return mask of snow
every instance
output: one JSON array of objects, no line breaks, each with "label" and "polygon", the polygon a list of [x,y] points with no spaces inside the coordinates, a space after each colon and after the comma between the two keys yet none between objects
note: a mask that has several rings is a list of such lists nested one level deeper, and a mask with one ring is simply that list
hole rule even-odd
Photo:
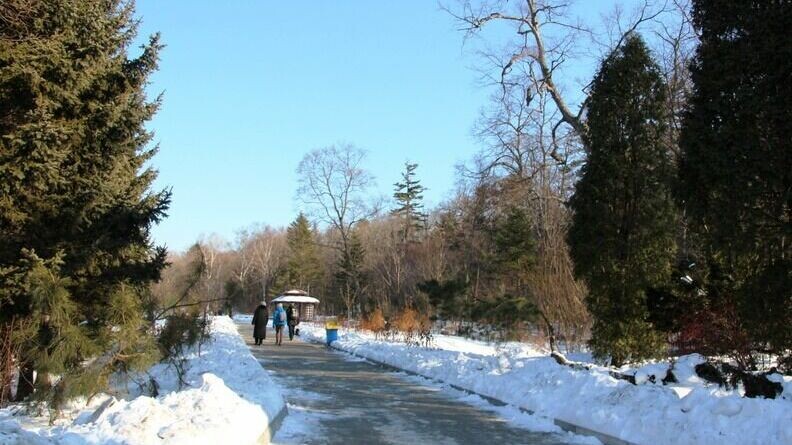
[{"label": "snow", "polygon": [[398,373],[402,379],[426,386],[430,386],[442,391],[456,400],[475,407],[483,411],[490,411],[508,423],[533,432],[543,432],[560,434],[566,444],[601,445],[600,441],[594,438],[565,432],[548,418],[528,413],[512,405],[497,406],[477,395],[461,391],[444,384],[421,377],[404,373]]},{"label": "snow", "polygon": [[635,376],[636,384],[654,383],[656,384],[662,382],[667,373],[668,365],[664,363],[653,363],[644,366],[635,371],[634,376]]},{"label": "snow", "polygon": [[278,297],[272,300],[272,303],[296,303],[317,304],[321,301],[313,297],[305,296],[299,296],[283,295],[285,296]]},{"label": "snow", "polygon": [[547,355],[547,351],[525,343],[515,342],[493,343],[475,340],[470,340],[455,336],[438,334],[433,336],[433,344],[436,348],[449,351],[466,352],[486,356],[499,356],[505,353],[519,357],[533,357]]},{"label": "snow", "polygon": [[312,438],[328,437],[322,426],[322,421],[338,420],[337,416],[314,407],[312,401],[326,400],[327,396],[295,388],[289,388],[290,396],[293,400],[299,400],[299,403],[288,403],[289,414],[285,418],[276,435],[272,440],[273,445],[294,445],[306,443]]},{"label": "snow", "polygon": [[234,314],[233,317],[233,321],[243,323],[251,323],[253,318],[253,314]]},{"label": "snow", "polygon": [[213,317],[211,325],[211,339],[199,348],[194,348],[185,355],[187,372],[184,378],[186,386],[180,390],[178,377],[173,368],[162,364],[155,365],[147,372],[159,385],[160,395],[156,397],[136,395],[136,385],[127,399],[118,399],[102,393],[89,403],[74,401],[64,412],[65,416],[53,425],[47,425],[46,419],[24,415],[15,405],[0,411],[0,444],[59,444],[74,445],[107,443],[126,444],[178,444],[255,443],[265,431],[269,423],[285,406],[281,391],[249,351],[232,320],[227,317]]},{"label": "snow", "polygon": [[[232,317],[234,322],[245,324],[252,324],[253,314],[236,314]],[[267,327],[272,328],[273,326],[271,318],[268,318]]]},{"label": "snow", "polygon": [[328,413],[318,412],[307,407],[288,404],[289,414],[285,419],[278,431],[277,437],[273,439],[273,445],[290,445],[303,444],[312,437],[324,437],[321,424],[322,420],[330,420],[335,419],[333,415]]},{"label": "snow", "polygon": [[[590,371],[575,370],[559,364],[540,350],[526,345],[510,344],[500,346],[457,338],[437,337],[433,348],[424,348],[378,340],[371,334],[342,330],[333,346],[354,354],[403,369],[431,379],[460,387],[548,417],[561,420],[639,444],[697,444],[701,443],[792,444],[792,376],[771,375],[785,387],[782,397],[771,399],[741,397],[739,391],[729,391],[706,383],[695,375],[694,366],[705,359],[697,355],[681,357],[674,364],[673,372],[680,382],[671,386],[663,385],[661,381],[666,375],[669,363],[653,363],[630,370],[642,384],[636,385],[608,376],[609,368],[594,365]],[[303,338],[324,343],[325,333],[320,325],[301,324]]]}]

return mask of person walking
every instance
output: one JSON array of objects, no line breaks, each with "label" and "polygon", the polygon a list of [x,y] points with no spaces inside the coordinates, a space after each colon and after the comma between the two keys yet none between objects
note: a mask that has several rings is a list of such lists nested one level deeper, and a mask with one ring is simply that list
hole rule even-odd
[{"label": "person walking", "polygon": [[287,321],[289,336],[290,341],[292,341],[295,334],[295,329],[299,322],[299,318],[295,315],[294,310],[294,305],[288,305],[290,306],[286,309]]},{"label": "person walking", "polygon": [[282,345],[283,333],[283,329],[286,324],[287,320],[286,312],[283,308],[283,304],[278,303],[274,312],[273,313],[273,326],[275,327],[276,337],[276,345]]},{"label": "person walking", "polygon": [[266,332],[268,320],[268,311],[266,301],[262,300],[259,306],[255,309],[252,321],[253,329],[253,334],[255,345],[261,345],[263,340],[266,338]]}]

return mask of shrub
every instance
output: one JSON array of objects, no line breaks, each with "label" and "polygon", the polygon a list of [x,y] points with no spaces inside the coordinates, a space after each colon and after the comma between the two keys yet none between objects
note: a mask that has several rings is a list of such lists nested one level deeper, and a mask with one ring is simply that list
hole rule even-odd
[{"label": "shrub", "polygon": [[173,365],[176,369],[179,380],[180,387],[185,386],[184,376],[186,372],[185,364],[186,362],[184,355],[187,349],[201,343],[209,337],[208,330],[209,324],[206,318],[200,317],[194,314],[186,313],[181,313],[168,316],[158,338],[158,344],[164,361]]},{"label": "shrub", "polygon": [[392,325],[393,329],[400,333],[405,343],[415,346],[430,346],[433,340],[431,332],[431,321],[427,315],[419,312],[411,307],[406,307],[394,318]]},{"label": "shrub", "polygon": [[744,389],[744,395],[751,398],[760,397],[774,399],[779,395],[783,393],[783,386],[779,383],[768,379],[768,375],[772,374],[777,371],[774,369],[768,372],[758,374],[744,371],[727,363],[708,361],[695,366],[695,371],[697,375],[703,379],[729,389],[736,389],[740,384]]},{"label": "shrub", "polygon": [[361,329],[373,332],[379,338],[387,328],[387,324],[385,319],[381,308],[377,308],[367,317],[360,321],[360,329]]},{"label": "shrub", "polygon": [[673,343],[678,353],[687,354],[696,352],[709,356],[728,355],[743,369],[755,369],[756,362],[752,344],[748,334],[743,328],[735,308],[728,301],[697,312],[680,316],[680,330]]}]

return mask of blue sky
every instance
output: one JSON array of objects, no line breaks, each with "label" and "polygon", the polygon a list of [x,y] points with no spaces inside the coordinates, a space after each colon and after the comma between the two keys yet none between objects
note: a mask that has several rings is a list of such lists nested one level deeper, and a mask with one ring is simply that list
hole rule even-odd
[{"label": "blue sky", "polygon": [[418,176],[427,188],[427,205],[437,205],[454,189],[455,165],[470,158],[478,146],[471,129],[489,93],[477,83],[478,75],[472,68],[478,61],[470,45],[463,47],[463,37],[453,20],[432,1],[208,1],[137,0],[137,11],[142,20],[140,38],[159,30],[166,47],[162,53],[160,69],[152,78],[150,93],[164,92],[163,107],[150,125],[161,148],[153,163],[160,173],[156,188],[173,187],[173,202],[167,219],[153,230],[155,241],[180,251],[202,235],[217,234],[231,241],[237,230],[257,223],[284,226],[300,211],[295,198],[297,165],[306,151],[338,142],[350,142],[369,151],[368,167],[378,181],[377,193],[389,195],[405,160],[419,163]]}]

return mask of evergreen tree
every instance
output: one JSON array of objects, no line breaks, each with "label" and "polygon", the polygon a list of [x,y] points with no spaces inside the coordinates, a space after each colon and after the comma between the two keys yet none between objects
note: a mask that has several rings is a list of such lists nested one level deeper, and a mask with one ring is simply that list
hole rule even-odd
[{"label": "evergreen tree", "polygon": [[524,282],[526,273],[534,265],[536,249],[531,221],[527,213],[521,208],[512,206],[507,211],[501,221],[496,227],[493,234],[493,238],[495,250],[495,262],[503,272]]},{"label": "evergreen tree", "polygon": [[338,262],[336,275],[335,276],[340,296],[347,307],[347,316],[350,317],[354,309],[354,305],[358,302],[365,284],[365,279],[363,271],[363,265],[365,252],[361,242],[356,232],[352,232],[349,242],[348,249],[341,251],[341,255]]},{"label": "evergreen tree", "polygon": [[308,220],[303,213],[300,213],[296,219],[290,225],[287,230],[287,241],[290,252],[287,264],[287,273],[289,285],[304,289],[308,288],[312,284],[317,285],[323,276],[322,265],[319,259],[313,231]]},{"label": "evergreen tree", "polygon": [[588,114],[588,130],[586,138],[590,152],[570,204],[574,213],[569,239],[576,274],[587,282],[589,289],[588,306],[594,318],[591,345],[596,357],[610,356],[615,365],[652,356],[659,352],[662,345],[661,337],[647,320],[646,294],[648,290],[663,283],[670,275],[675,253],[674,229],[676,222],[676,213],[670,193],[671,162],[663,141],[665,137],[664,87],[658,67],[654,64],[643,41],[636,35],[630,35],[619,49],[604,61],[593,83]]},{"label": "evergreen tree", "polygon": [[244,308],[243,311],[247,310],[246,306],[248,302],[245,297],[246,297],[243,287],[238,280],[230,279],[224,283],[224,292],[227,300],[224,302],[222,310],[230,316],[232,313],[234,308]]},{"label": "evergreen tree", "polygon": [[694,85],[681,135],[680,185],[678,195],[689,217],[692,231],[701,241],[702,253],[716,279],[703,284],[710,299],[718,297],[720,305],[736,308],[744,327],[751,333],[757,347],[787,356],[791,368],[792,332],[792,242],[792,89],[792,47],[789,43],[789,30],[792,25],[792,2],[755,0],[740,2],[697,0],[693,2],[693,19],[702,39],[691,68]]},{"label": "evergreen tree", "polygon": [[[25,376],[37,369],[62,375],[54,391],[39,392],[57,402],[73,395],[94,393],[112,371],[144,366],[151,359],[153,346],[142,320],[141,297],[165,265],[165,250],[151,246],[149,228],[164,217],[169,201],[169,191],[151,192],[149,188],[157,173],[144,165],[156,152],[148,147],[152,135],[144,127],[157,110],[160,99],[149,102],[144,94],[147,78],[157,68],[158,37],[153,35],[138,57],[129,59],[127,53],[137,30],[131,1],[70,0],[43,2],[8,0],[0,28],[0,130],[0,252],[0,323],[6,323],[13,317],[24,318],[32,331],[45,332],[44,341],[27,342],[21,358]],[[21,396],[29,392],[29,379],[22,379]],[[101,358],[84,365],[97,351],[105,351]]]},{"label": "evergreen tree", "polygon": [[532,294],[527,285],[530,273],[535,263],[536,248],[531,220],[526,211],[516,206],[509,206],[496,223],[491,233],[493,249],[492,272],[501,292],[494,299],[481,302],[473,308],[473,313],[479,319],[501,327],[510,333],[518,333],[526,322],[534,322],[539,314]]},{"label": "evergreen tree", "polygon": [[427,215],[422,211],[423,207],[423,193],[426,189],[421,185],[419,180],[415,178],[415,174],[418,164],[406,162],[405,169],[402,173],[402,181],[394,184],[394,192],[393,196],[398,206],[391,213],[402,220],[400,233],[404,244],[415,241],[419,233],[425,228],[427,220]]},{"label": "evergreen tree", "polygon": [[427,295],[429,303],[435,310],[438,317],[447,321],[460,319],[464,314],[465,304],[464,297],[467,290],[467,285],[461,280],[455,280],[439,281],[435,279],[431,279],[417,284],[417,289]]}]

